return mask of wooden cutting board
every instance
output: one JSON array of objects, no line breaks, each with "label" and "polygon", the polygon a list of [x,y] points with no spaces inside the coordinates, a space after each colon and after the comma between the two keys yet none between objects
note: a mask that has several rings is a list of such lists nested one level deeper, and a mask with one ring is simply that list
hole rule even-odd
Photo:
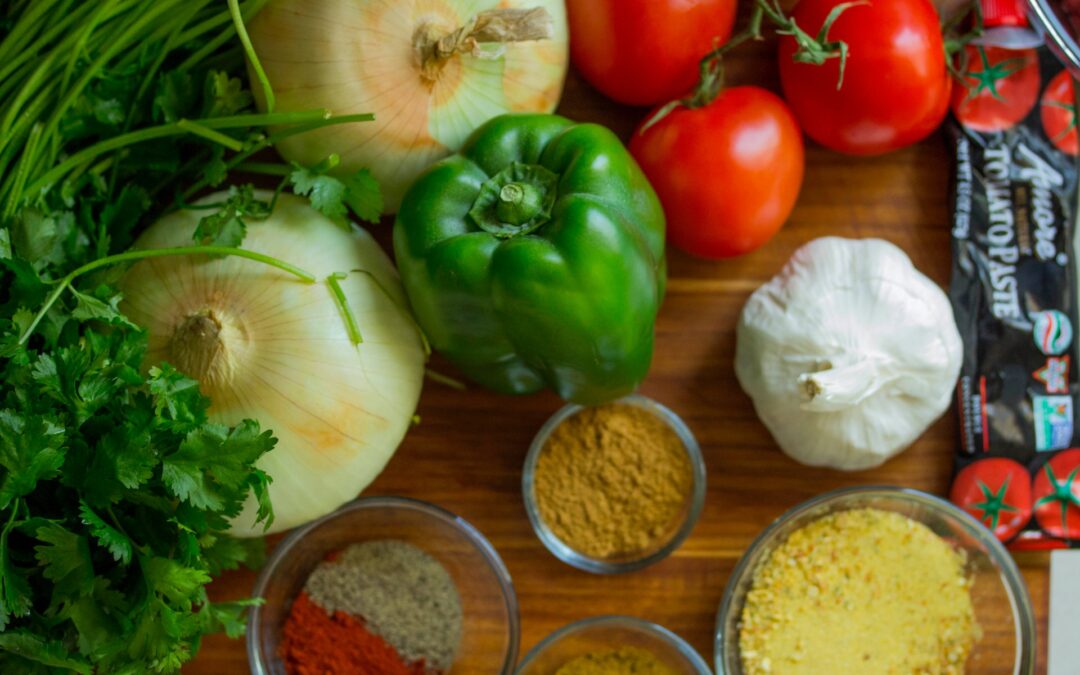
[{"label": "wooden cutting board", "polygon": [[[515,399],[472,388],[463,394],[429,381],[418,409],[423,422],[411,431],[390,465],[365,494],[398,494],[431,501],[469,520],[492,541],[512,574],[521,607],[521,656],[550,632],[571,621],[599,614],[632,614],[658,623],[685,637],[712,665],[714,617],[730,572],[755,535],[788,508],[821,492],[855,484],[892,484],[946,494],[958,424],[952,411],[931,427],[914,446],[879,469],[851,474],[804,467],[782,456],[739,387],[733,371],[734,327],[747,296],[781,268],[796,248],[817,236],[880,237],[903,247],[920,270],[945,287],[950,271],[948,212],[949,159],[940,133],[916,146],[880,158],[856,159],[808,145],[806,177],[799,202],[788,224],[772,242],[753,254],[728,262],[697,261],[674,249],[669,254],[670,282],[657,327],[654,365],[641,390],[679,413],[699,439],[708,467],[708,497],[700,522],[686,543],[670,558],[646,570],[627,575],[599,577],[565,566],[546,551],[529,526],[520,496],[520,472],[532,435],[562,403],[550,393]],[[576,120],[604,123],[626,140],[645,111],[612,104],[572,73],[559,112]],[[207,639],[185,674],[222,675],[248,672],[244,643],[215,636]],[[778,88],[773,46],[766,43],[746,45],[729,62],[729,81]],[[1048,557],[1039,553],[1018,557],[1038,616],[1039,650],[1038,673],[1045,673]],[[215,600],[247,597],[254,583],[254,572],[226,574],[210,588]],[[388,245],[390,221],[385,221],[376,236]],[[723,176],[703,176],[700,180],[724,180]],[[453,372],[436,360],[436,369]]]}]

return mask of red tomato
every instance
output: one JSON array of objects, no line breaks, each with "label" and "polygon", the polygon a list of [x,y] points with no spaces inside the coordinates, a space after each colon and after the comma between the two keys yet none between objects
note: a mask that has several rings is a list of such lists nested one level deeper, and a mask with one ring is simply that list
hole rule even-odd
[{"label": "red tomato", "polygon": [[1041,82],[1037,52],[1033,49],[1017,50],[1008,50],[1000,48],[969,45],[967,49],[968,67],[959,85],[955,86],[952,95],[952,109],[958,120],[966,127],[982,132],[997,132],[1013,127],[1028,115],[1038,99]]},{"label": "red tomato", "polygon": [[717,45],[729,38],[734,21],[736,0],[568,0],[567,4],[572,60],[585,79],[607,96],[621,102],[636,105],[651,105],[666,102],[687,94],[698,80],[698,62]]},{"label": "red tomato", "polygon": [[1080,539],[1080,449],[1068,449],[1053,456],[1034,477],[1035,515],[1039,524],[1046,533],[1055,537],[1067,539]]},{"label": "red tomato", "polygon": [[767,242],[786,221],[797,199],[804,171],[804,148],[798,125],[783,100],[765,89],[747,86],[723,90],[709,105],[695,109],[679,107],[643,132],[639,127],[628,145],[659,195],[665,211],[670,242],[691,254],[711,258],[726,258],[749,252]]},{"label": "red tomato", "polygon": [[1013,460],[1005,458],[990,458],[976,461],[960,471],[954,480],[950,494],[950,500],[962,508],[989,528],[999,540],[1006,541],[1014,537],[1029,522],[1032,512],[1032,493],[1031,478],[1025,466]]},{"label": "red tomato", "polygon": [[1041,101],[1041,119],[1044,131],[1047,136],[1059,150],[1069,155],[1076,156],[1080,151],[1080,140],[1077,133],[1077,106],[1074,95],[1073,80],[1067,71],[1063,70],[1051,80],[1044,92]]},{"label": "red tomato", "polygon": [[[921,141],[940,125],[948,110],[951,88],[938,16],[930,0],[869,0],[869,4],[854,5],[846,9],[829,29],[828,40],[846,42],[850,51],[841,88],[837,89],[839,78],[839,59],[834,57],[821,66],[793,62],[796,42],[790,35],[779,38],[779,67],[784,94],[805,133],[821,144],[836,151],[857,155],[878,155]],[[831,11],[846,0],[801,0],[792,15],[798,26],[811,35],[816,35]]]}]

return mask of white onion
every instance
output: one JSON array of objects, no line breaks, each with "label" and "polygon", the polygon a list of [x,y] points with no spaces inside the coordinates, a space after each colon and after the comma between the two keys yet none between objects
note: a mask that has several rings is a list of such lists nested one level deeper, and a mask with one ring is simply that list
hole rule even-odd
[{"label": "white onion", "polygon": [[[186,256],[140,260],[123,278],[124,314],[149,331],[148,367],[166,361],[200,382],[202,392],[211,398],[211,420],[231,425],[251,417],[278,436],[278,445],[257,464],[274,479],[269,489],[276,516],[271,531],[283,530],[324,515],[354,497],[376,477],[393,454],[411,423],[422,384],[425,356],[418,330],[405,310],[405,297],[391,262],[368,233],[355,227],[347,233],[296,196],[280,195],[274,213],[266,220],[250,222],[242,247],[295,265],[321,280],[336,272],[349,273],[340,283],[362,334],[362,344],[354,344],[326,281],[308,284],[278,269],[239,257]],[[190,245],[199,217],[207,211],[183,210],[163,217],[138,238],[136,249]],[[261,527],[253,529],[255,506],[251,499],[234,522],[234,534],[261,534]],[[205,198],[201,204],[225,199],[223,193]]]},{"label": "white onion", "polygon": [[[275,146],[284,157],[307,165],[317,164],[333,152],[341,156],[341,174],[368,167],[382,185],[387,212],[395,212],[406,189],[421,171],[435,161],[459,149],[470,132],[492,117],[508,112],[551,112],[558,103],[567,69],[568,47],[564,0],[272,0],[248,25],[252,43],[274,91],[277,111],[292,111],[327,108],[336,114],[375,113],[375,122],[326,128],[283,140]],[[477,56],[468,51],[432,61],[424,46],[465,26],[487,9],[542,8],[550,18],[550,39],[480,45]],[[258,104],[265,109],[262,87],[252,82]]]}]

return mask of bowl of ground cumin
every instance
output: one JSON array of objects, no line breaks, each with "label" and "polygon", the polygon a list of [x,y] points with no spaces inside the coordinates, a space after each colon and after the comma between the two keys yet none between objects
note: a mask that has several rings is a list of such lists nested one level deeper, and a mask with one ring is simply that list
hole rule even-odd
[{"label": "bowl of ground cumin", "polygon": [[730,577],[717,615],[715,665],[718,675],[796,675],[826,673],[833,675],[924,674],[947,675],[1029,675],[1035,671],[1035,624],[1030,598],[1021,574],[1007,551],[988,529],[951,503],[921,491],[892,487],[856,487],[829,492],[793,508],[770,525],[749,547]]},{"label": "bowl of ground cumin", "polygon": [[292,533],[275,547],[257,582],[253,595],[264,602],[252,608],[247,630],[248,661],[253,675],[447,675],[479,673],[510,675],[517,662],[519,638],[519,616],[516,596],[508,571],[495,550],[477,529],[453,514],[426,502],[398,497],[362,497]]},{"label": "bowl of ground cumin", "polygon": [[691,646],[676,634],[656,624],[629,616],[600,616],[574,622],[554,632],[535,646],[526,656],[518,667],[515,675],[712,675],[707,664]]},{"label": "bowl of ground cumin", "polygon": [[705,468],[700,449],[690,429],[672,410],[644,396],[632,395],[609,404],[590,407],[567,405],[554,414],[534,438],[523,469],[522,488],[527,515],[539,539],[558,559],[580,569],[601,574],[628,572],[656,563],[678,548],[691,532],[703,507],[705,495]]}]

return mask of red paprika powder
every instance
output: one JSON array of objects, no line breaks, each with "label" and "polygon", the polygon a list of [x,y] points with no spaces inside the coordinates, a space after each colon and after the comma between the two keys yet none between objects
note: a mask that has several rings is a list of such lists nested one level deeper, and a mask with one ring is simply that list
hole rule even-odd
[{"label": "red paprika powder", "polygon": [[381,637],[367,630],[360,619],[339,611],[331,615],[311,600],[307,593],[301,592],[294,601],[284,628],[280,652],[289,675],[425,675],[424,663],[406,664],[392,646]]}]

